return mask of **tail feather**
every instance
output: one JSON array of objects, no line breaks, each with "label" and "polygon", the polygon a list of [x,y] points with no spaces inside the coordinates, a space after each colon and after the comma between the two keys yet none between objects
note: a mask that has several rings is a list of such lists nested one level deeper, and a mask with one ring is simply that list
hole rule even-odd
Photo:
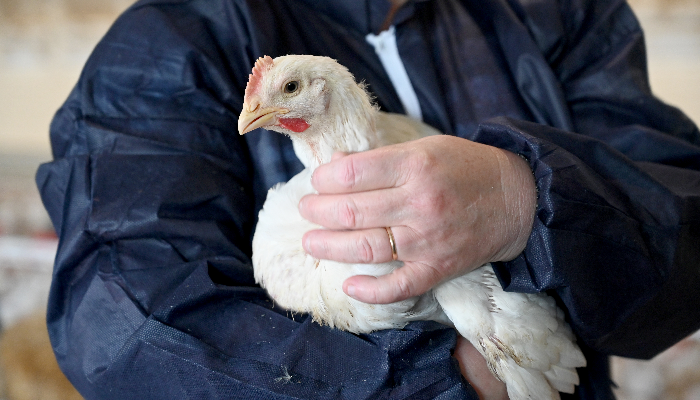
[{"label": "tail feather", "polygon": [[508,378],[508,382],[506,382],[508,395],[510,400],[542,400],[546,399],[553,400],[560,400],[560,396],[557,390],[550,385],[545,377],[540,371],[525,369],[520,366],[513,360],[506,360],[501,363],[504,365],[503,372]]},{"label": "tail feather", "polygon": [[577,373],[573,370],[569,368],[563,368],[553,364],[552,368],[544,373],[549,383],[558,391],[568,393],[573,393],[575,389],[575,385],[579,384],[579,378]]},{"label": "tail feather", "polygon": [[460,334],[473,343],[485,358],[490,368],[498,378],[505,382],[511,399],[560,399],[559,391],[572,393],[579,381],[575,367],[585,366],[586,360],[575,342],[575,337],[564,319],[564,313],[558,309],[554,300],[544,294],[507,293],[503,291],[490,265],[486,265],[466,275],[444,283],[435,289],[435,297]]}]

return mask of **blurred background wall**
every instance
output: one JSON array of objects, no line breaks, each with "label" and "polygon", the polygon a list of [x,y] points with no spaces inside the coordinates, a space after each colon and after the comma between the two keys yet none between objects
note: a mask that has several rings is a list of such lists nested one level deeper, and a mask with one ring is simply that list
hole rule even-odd
[{"label": "blurred background wall", "polygon": [[[120,12],[131,4],[133,0],[0,0],[0,329],[4,329],[0,346],[0,387],[0,400],[23,399],[75,399],[51,361],[52,355],[43,323],[43,316],[56,240],[33,183],[33,175],[39,163],[51,159],[48,130],[51,118],[77,80],[82,66],[94,46]],[[700,0],[630,0],[646,33],[651,87],[659,97],[685,111],[697,124],[700,120]],[[624,400],[654,400],[661,399],[700,400],[700,341],[690,338],[649,362],[620,359],[613,359],[614,377],[619,386],[618,397]]]}]

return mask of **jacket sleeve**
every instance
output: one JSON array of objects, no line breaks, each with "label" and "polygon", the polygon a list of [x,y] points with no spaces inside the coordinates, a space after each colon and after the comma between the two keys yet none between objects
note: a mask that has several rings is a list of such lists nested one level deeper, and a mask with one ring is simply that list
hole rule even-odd
[{"label": "jacket sleeve", "polygon": [[55,160],[40,167],[36,181],[60,239],[47,317],[52,344],[62,370],[86,399],[254,399],[409,398],[418,392],[426,398],[477,398],[463,379],[450,353],[456,338],[454,331],[433,323],[415,323],[403,330],[357,336],[311,323],[311,319],[275,308],[253,280],[250,241],[255,219],[254,170],[245,141],[235,132],[247,76],[254,59],[243,2],[206,0],[139,3],[122,15],[92,53],[77,85],[52,122],[51,137]]},{"label": "jacket sleeve", "polygon": [[[532,58],[518,57],[519,88],[527,92],[523,96],[538,107],[541,124],[502,119],[481,125],[475,140],[511,150],[527,158],[534,173],[539,194],[534,226],[525,252],[515,260],[495,266],[506,290],[523,291],[556,291],[569,312],[574,330],[588,345],[601,352],[631,357],[649,358],[700,328],[700,310],[696,295],[700,289],[700,136],[697,128],[683,113],[653,97],[648,84],[643,34],[635,18],[625,1],[533,2],[519,10],[519,16],[544,56],[553,79],[531,73]],[[546,84],[527,84],[539,79]]]}]

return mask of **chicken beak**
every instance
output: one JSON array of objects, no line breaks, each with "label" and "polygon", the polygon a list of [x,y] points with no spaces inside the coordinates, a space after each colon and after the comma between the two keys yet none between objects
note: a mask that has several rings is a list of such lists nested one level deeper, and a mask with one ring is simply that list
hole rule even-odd
[{"label": "chicken beak", "polygon": [[285,114],[289,112],[288,109],[277,107],[273,107],[261,108],[259,103],[254,105],[252,109],[250,105],[244,103],[243,108],[238,121],[238,129],[240,136],[255,129],[262,127],[270,126],[276,124],[280,114]]}]

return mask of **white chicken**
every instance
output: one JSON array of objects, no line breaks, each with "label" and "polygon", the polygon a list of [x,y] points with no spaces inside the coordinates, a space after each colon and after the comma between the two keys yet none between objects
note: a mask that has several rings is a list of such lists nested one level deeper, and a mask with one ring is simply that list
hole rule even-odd
[{"label": "white chicken", "polygon": [[558,391],[572,393],[579,380],[575,368],[585,366],[586,362],[564,317],[552,298],[544,294],[507,293],[503,291],[490,264],[443,283],[421,296],[390,304],[366,304],[347,296],[342,289],[343,280],[355,275],[384,275],[403,265],[400,261],[378,264],[347,264],[312,258],[302,247],[302,237],[307,231],[322,228],[300,217],[298,206],[301,197],[314,192],[310,178],[315,167],[330,161],[334,151],[358,152],[439,133],[426,125],[401,115],[381,112],[371,102],[368,94],[347,69],[330,58],[304,55],[290,55],[273,59],[267,56],[257,60],[250,76],[238,125],[240,135],[260,127],[290,135],[295,152],[306,168],[286,183],[271,188],[260,214],[253,241],[253,262],[256,281],[265,288],[277,304],[291,311],[308,313],[319,323],[356,333],[402,327],[414,320],[433,320],[452,326],[482,354],[494,375],[505,383],[510,399],[560,399]]}]

